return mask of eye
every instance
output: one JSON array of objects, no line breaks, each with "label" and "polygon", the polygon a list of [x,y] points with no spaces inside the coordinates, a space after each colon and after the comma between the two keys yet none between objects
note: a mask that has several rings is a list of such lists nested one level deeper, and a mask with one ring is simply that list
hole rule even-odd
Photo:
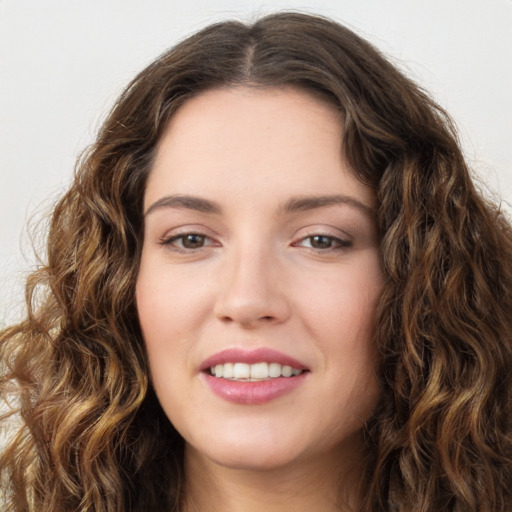
[{"label": "eye", "polygon": [[318,234],[319,235],[312,235],[302,239],[293,244],[296,246],[304,247],[319,250],[332,250],[344,248],[352,246],[352,241],[344,240],[334,236]]},{"label": "eye", "polygon": [[186,233],[182,234],[176,235],[170,237],[161,239],[159,244],[173,248],[179,251],[190,251],[202,248],[203,247],[216,245],[212,239],[205,235],[198,233]]}]

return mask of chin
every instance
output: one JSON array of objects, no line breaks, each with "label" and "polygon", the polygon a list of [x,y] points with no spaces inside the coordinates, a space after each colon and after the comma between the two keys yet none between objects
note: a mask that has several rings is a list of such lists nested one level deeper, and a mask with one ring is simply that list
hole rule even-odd
[{"label": "chin", "polygon": [[276,453],[276,450],[265,451],[254,449],[256,450],[240,450],[239,452],[229,454],[229,457],[226,453],[218,454],[212,454],[211,459],[215,464],[232,470],[249,471],[270,471],[284,468],[290,465],[295,461],[295,457],[287,454]]},{"label": "chin", "polygon": [[283,434],[263,436],[260,431],[258,437],[248,436],[228,436],[221,439],[217,438],[213,443],[209,443],[206,447],[199,444],[194,447],[187,444],[187,450],[191,450],[200,458],[206,458],[218,465],[227,468],[239,470],[270,470],[285,467],[300,458],[300,448],[298,443],[291,442],[289,438],[286,439],[286,445],[283,445]]}]

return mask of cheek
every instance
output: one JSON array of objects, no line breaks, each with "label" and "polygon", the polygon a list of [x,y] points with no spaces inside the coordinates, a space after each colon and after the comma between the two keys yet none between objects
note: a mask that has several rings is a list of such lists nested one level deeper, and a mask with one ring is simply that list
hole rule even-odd
[{"label": "cheek", "polygon": [[198,332],[204,323],[206,304],[205,290],[184,271],[171,275],[168,269],[142,264],[137,283],[136,294],[138,315],[148,357],[151,381],[163,410],[176,429],[187,439],[193,439],[194,425],[203,425],[207,419],[202,417],[205,406],[201,401],[194,378],[197,371],[195,364]]},{"label": "cheek", "polygon": [[[147,352],[152,382],[161,401],[162,382],[166,382],[167,389],[174,389],[178,375],[178,370],[185,365],[176,358],[184,351],[186,344],[182,342],[185,318],[180,308],[181,302],[176,300],[177,291],[163,278],[164,274],[147,265],[142,264],[137,282],[136,295],[138,317]],[[181,323],[175,320],[181,318]]]},{"label": "cheek", "polygon": [[309,294],[302,293],[303,316],[304,324],[320,349],[324,359],[323,364],[328,381],[326,385],[346,392],[339,395],[340,400],[344,397],[354,403],[366,396],[372,404],[378,392],[377,387],[376,371],[378,363],[378,351],[375,345],[375,333],[377,309],[383,284],[377,255],[361,259],[360,263],[337,273],[332,273],[329,279],[318,281]]},{"label": "cheek", "polygon": [[181,389],[180,383],[183,382],[183,376],[189,372],[187,354],[190,350],[190,344],[187,340],[188,325],[194,325],[194,314],[183,294],[178,292],[177,287],[171,285],[161,272],[150,272],[142,265],[136,288],[136,298],[139,321],[147,352],[152,384],[167,415],[172,411],[177,414],[175,410],[180,404],[175,395],[177,393],[182,395],[182,400],[187,398],[183,395],[187,389]]},{"label": "cheek", "polygon": [[169,418],[179,416],[179,410],[188,400],[187,396],[192,391],[184,385],[197,373],[197,341],[201,336],[201,332],[208,323],[206,319],[211,309],[211,293],[204,287],[204,277],[198,269],[192,271],[182,268],[172,271],[166,263],[143,255],[136,288],[137,311],[148,357],[151,379],[161,403]]},{"label": "cheek", "polygon": [[148,349],[160,339],[168,345],[170,341],[174,342],[186,336],[186,333],[198,325],[204,313],[206,296],[203,289],[183,272],[172,275],[164,268],[160,269],[153,267],[149,269],[149,265],[142,264],[137,282],[136,293],[137,308],[140,323]]},{"label": "cheek", "polygon": [[320,329],[324,331],[326,339],[351,340],[358,341],[363,344],[372,339],[376,321],[376,312],[383,285],[381,271],[376,257],[362,258],[358,265],[352,265],[319,277],[313,281],[304,279],[298,285],[301,289],[294,292],[299,299],[302,310],[306,312],[307,319],[311,328]]}]

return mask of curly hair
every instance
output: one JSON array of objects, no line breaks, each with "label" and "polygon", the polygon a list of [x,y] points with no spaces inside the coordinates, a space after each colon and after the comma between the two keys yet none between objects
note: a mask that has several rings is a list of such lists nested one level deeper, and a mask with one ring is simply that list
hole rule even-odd
[{"label": "curly hair", "polygon": [[249,25],[230,20],[207,27],[160,56],[128,85],[103,125],[94,144],[81,156],[72,186],[55,207],[50,224],[46,263],[28,278],[26,296],[28,312],[24,321],[0,333],[1,391],[21,425],[1,455],[1,484],[8,511],[83,512],[179,510],[183,478],[183,441],[162,411],[149,381],[146,356],[135,304],[135,287],[143,238],[142,198],[157,144],[172,114],[188,99],[209,89],[239,85],[254,87],[292,86],[321,98],[343,113],[345,155],[358,178],[375,189],[379,203],[380,250],[385,282],[379,313],[376,343],[381,354],[380,374],[381,401],[365,428],[369,455],[364,484],[366,489],[362,512],[502,511],[512,510],[511,426],[512,356],[512,229],[504,214],[475,189],[450,117],[424,92],[368,43],[341,25],[322,17],[295,13],[279,13],[264,17]]}]

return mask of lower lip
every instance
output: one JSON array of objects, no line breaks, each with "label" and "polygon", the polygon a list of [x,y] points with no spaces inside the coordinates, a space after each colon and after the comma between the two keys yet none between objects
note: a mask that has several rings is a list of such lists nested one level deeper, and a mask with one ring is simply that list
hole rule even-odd
[{"label": "lower lip", "polygon": [[215,394],[226,401],[237,404],[256,405],[266,403],[278,398],[292,391],[303,382],[308,372],[305,372],[297,376],[291,377],[281,377],[257,382],[237,381],[214,377],[204,373],[206,383]]}]

